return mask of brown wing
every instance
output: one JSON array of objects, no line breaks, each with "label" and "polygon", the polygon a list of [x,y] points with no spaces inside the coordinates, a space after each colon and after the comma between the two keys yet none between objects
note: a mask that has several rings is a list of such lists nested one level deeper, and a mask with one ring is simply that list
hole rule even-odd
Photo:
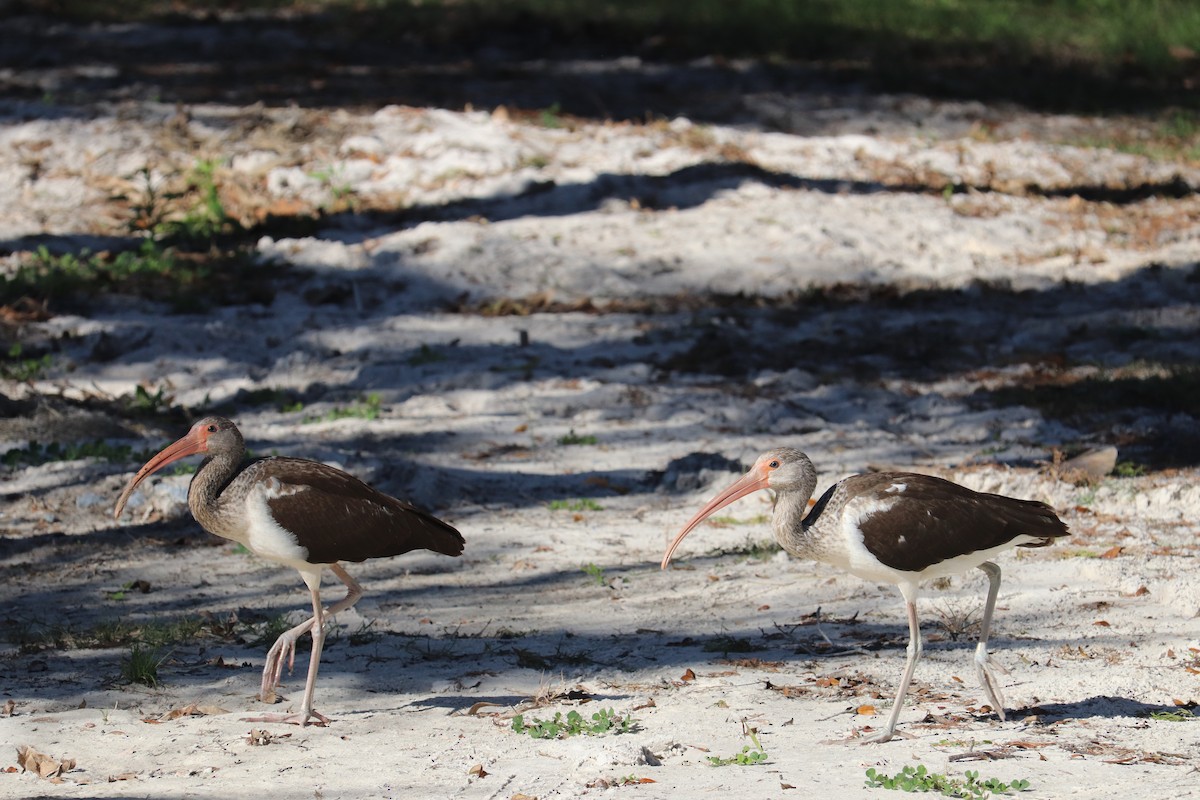
[{"label": "brown wing", "polygon": [[262,470],[263,479],[269,476],[279,482],[279,494],[266,502],[277,523],[294,534],[299,544],[308,549],[308,561],[318,564],[345,561],[356,562],[371,558],[397,555],[417,549],[424,549],[452,556],[459,556],[464,550],[464,539],[454,527],[408,503],[380,492],[341,470],[310,460],[277,457],[264,459],[251,466]]},{"label": "brown wing", "polygon": [[[1035,547],[1048,545],[1056,538],[1068,534],[1067,528],[1051,507],[1038,501],[1022,500],[995,494],[977,492],[936,477],[905,473],[880,473],[851,477],[853,491],[868,491],[880,497],[896,497],[895,503],[886,511],[869,516],[859,523],[867,549],[888,567],[914,572],[948,559],[1005,545],[1022,536],[1036,537],[1034,541],[1019,542],[1016,546]],[[893,484],[904,485],[903,491],[886,491]]]}]

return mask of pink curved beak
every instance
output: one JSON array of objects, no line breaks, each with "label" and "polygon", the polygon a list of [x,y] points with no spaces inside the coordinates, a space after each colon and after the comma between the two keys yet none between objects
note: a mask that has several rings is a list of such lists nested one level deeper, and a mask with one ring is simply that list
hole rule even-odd
[{"label": "pink curved beak", "polygon": [[665,569],[669,564],[675,550],[685,537],[706,518],[718,510],[749,494],[769,486],[769,473],[756,464],[748,473],[724,490],[705,505],[682,529],[668,547],[661,563],[661,568]]},{"label": "pink curved beak", "polygon": [[114,518],[119,519],[125,504],[132,493],[141,481],[158,470],[182,458],[207,451],[207,435],[197,424],[186,435],[162,450],[146,463],[129,482],[118,499],[115,507]]}]

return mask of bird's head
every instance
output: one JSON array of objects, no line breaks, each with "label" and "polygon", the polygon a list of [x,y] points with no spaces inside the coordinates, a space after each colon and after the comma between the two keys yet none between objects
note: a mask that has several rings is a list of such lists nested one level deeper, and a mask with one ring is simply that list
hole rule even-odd
[{"label": "bird's head", "polygon": [[114,517],[119,518],[126,501],[140,482],[151,474],[175,461],[191,455],[206,453],[222,454],[244,451],[244,444],[241,434],[232,421],[222,417],[211,416],[202,419],[194,424],[186,435],[162,450],[146,463],[127,484],[116,504]]},{"label": "bird's head", "polygon": [[707,503],[683,528],[668,547],[661,564],[664,569],[668,566],[675,550],[684,538],[706,518],[720,509],[749,494],[761,489],[771,488],[781,492],[807,489],[810,495],[815,484],[816,475],[814,466],[806,454],[793,448],[777,448],[762,454],[746,474]]}]

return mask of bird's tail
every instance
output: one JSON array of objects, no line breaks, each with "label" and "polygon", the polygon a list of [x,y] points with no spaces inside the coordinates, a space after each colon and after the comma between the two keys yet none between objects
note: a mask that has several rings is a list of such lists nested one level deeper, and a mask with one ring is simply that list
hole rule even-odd
[{"label": "bird's tail", "polygon": [[434,516],[422,511],[415,511],[419,516],[425,536],[421,537],[420,547],[431,551],[450,556],[460,556],[464,550],[465,541],[461,533],[454,527]]},{"label": "bird's tail", "polygon": [[1031,541],[1020,542],[1017,546],[1024,547],[1041,547],[1049,545],[1057,538],[1069,535],[1069,529],[1057,515],[1053,508],[1042,502],[1009,498],[1010,502],[1007,507],[1008,523],[1011,528],[1019,530],[1022,534],[1036,538]]}]

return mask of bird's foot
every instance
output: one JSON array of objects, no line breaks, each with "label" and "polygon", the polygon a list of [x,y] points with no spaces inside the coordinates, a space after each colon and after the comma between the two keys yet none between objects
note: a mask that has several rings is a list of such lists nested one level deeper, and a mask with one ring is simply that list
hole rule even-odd
[{"label": "bird's foot", "polygon": [[867,736],[860,736],[857,730],[851,738],[844,740],[844,744],[857,744],[861,745],[876,744],[881,744],[896,738],[901,738],[910,739],[915,737],[911,734],[885,728],[885,729]]},{"label": "bird's foot", "polygon": [[265,714],[253,717],[243,718],[240,721],[249,722],[296,724],[302,727],[309,725],[324,727],[331,723],[331,719],[315,711],[311,711],[291,714]]},{"label": "bird's foot", "polygon": [[262,676],[261,689],[259,697],[264,702],[275,703],[275,690],[281,682],[284,664],[286,660],[289,674],[293,672],[294,666],[297,636],[293,636],[291,632],[287,632],[279,637],[267,653]]},{"label": "bird's foot", "polygon": [[1001,721],[1006,719],[1004,708],[1005,701],[1000,686],[1000,682],[995,676],[996,671],[1006,675],[1010,672],[999,664],[991,660],[990,655],[985,651],[981,652],[977,650],[975,658],[975,665],[977,677],[990,705]]}]

